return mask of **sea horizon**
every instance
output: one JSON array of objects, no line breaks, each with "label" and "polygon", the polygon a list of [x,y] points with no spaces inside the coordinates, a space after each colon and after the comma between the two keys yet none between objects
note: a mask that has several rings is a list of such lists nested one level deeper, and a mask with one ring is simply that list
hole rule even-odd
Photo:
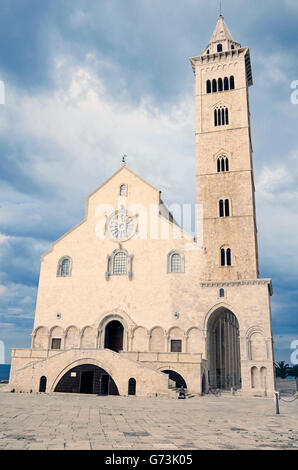
[{"label": "sea horizon", "polygon": [[10,370],[11,366],[11,364],[0,364],[0,381],[7,380],[9,379]]}]

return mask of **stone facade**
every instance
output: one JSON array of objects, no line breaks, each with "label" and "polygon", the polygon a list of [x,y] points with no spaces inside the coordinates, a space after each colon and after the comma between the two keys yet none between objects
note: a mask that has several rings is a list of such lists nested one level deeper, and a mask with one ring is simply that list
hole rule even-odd
[{"label": "stone facade", "polygon": [[[160,191],[140,178],[124,165],[108,180],[88,197],[85,220],[52,245],[51,250],[42,257],[39,285],[31,349],[13,349],[9,388],[26,391],[70,391],[73,378],[73,392],[94,393],[95,389],[109,394],[109,384],[114,383],[119,394],[154,395],[172,395],[171,384],[185,384],[190,393],[201,394],[210,387],[235,388],[241,393],[272,396],[275,388],[270,300],[272,287],[270,279],[259,279],[251,138],[250,131],[248,89],[252,83],[249,50],[234,41],[221,15],[210,43],[201,56],[191,59],[196,79],[197,135],[197,202],[203,209],[203,239],[191,237],[178,226],[162,201]],[[98,368],[100,388],[95,383],[94,366]],[[133,378],[135,385],[134,393],[129,386]]]}]

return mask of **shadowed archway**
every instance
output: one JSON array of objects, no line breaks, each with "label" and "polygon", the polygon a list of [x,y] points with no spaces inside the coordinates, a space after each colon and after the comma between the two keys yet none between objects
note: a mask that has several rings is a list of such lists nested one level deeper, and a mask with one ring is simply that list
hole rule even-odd
[{"label": "shadowed archway", "polygon": [[169,375],[170,380],[172,380],[176,383],[176,387],[180,388],[181,387],[187,388],[186,382],[185,381],[183,377],[178,373],[172,370],[162,370],[162,372]]},{"label": "shadowed archway", "polygon": [[103,369],[93,364],[84,364],[75,367],[66,372],[60,380],[55,388],[54,392],[75,393],[107,395],[119,395],[118,389],[112,377]]},{"label": "shadowed archway", "polygon": [[104,348],[106,348],[116,352],[122,351],[123,349],[123,338],[124,330],[123,326],[119,321],[115,320],[113,320],[106,325],[105,330]]},{"label": "shadowed archway", "polygon": [[207,324],[207,350],[209,369],[209,384],[212,388],[229,389],[232,387],[241,388],[240,346],[239,333],[239,324],[237,318],[231,311],[224,307],[219,307],[210,317]]}]

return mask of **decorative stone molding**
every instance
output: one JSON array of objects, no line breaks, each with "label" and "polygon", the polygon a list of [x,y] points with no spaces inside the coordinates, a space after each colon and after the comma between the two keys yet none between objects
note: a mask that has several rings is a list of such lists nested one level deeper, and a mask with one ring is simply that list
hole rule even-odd
[{"label": "decorative stone molding", "polygon": [[272,279],[256,279],[254,280],[246,280],[224,281],[208,281],[202,282],[200,283],[200,287],[204,288],[213,287],[231,287],[235,286],[254,285],[268,285],[270,295],[273,295]]}]

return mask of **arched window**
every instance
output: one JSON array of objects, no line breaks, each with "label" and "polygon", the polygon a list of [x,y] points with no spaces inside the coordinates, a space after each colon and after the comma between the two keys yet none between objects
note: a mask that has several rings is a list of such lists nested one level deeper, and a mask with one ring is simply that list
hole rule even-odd
[{"label": "arched window", "polygon": [[229,160],[226,156],[222,156],[217,159],[217,172],[228,172],[229,170]]},{"label": "arched window", "polygon": [[123,275],[128,275],[129,280],[133,280],[133,274],[132,270],[133,262],[133,255],[129,255],[129,253],[125,249],[122,248],[114,250],[112,254],[107,256],[107,270],[105,274],[106,281],[109,281],[111,276],[116,275],[116,276]]},{"label": "arched window", "polygon": [[227,77],[225,77],[224,80],[224,89],[225,91],[229,90],[229,81]]},{"label": "arched window", "polygon": [[229,125],[229,113],[228,108],[225,108],[225,124],[228,125]]},{"label": "arched window", "polygon": [[231,49],[234,50],[235,48],[235,46],[233,45],[231,45]]},{"label": "arched window", "polygon": [[226,198],[224,207],[225,217],[229,217],[230,215],[230,204],[228,198],[227,200]]},{"label": "arched window", "polygon": [[217,52],[222,52],[223,48],[222,44],[218,44],[217,47]]},{"label": "arched window", "polygon": [[58,264],[57,275],[59,277],[67,277],[71,276],[71,260],[69,257],[65,257],[61,259]]},{"label": "arched window", "polygon": [[210,51],[208,48],[207,53],[208,56],[210,52]]},{"label": "arched window", "polygon": [[230,87],[231,91],[233,89],[235,89],[235,83],[234,76],[230,76]]},{"label": "arched window", "polygon": [[225,199],[227,200],[220,200],[219,203],[219,217],[229,217],[230,215],[230,203],[229,199]]},{"label": "arched window", "polygon": [[221,266],[231,266],[231,250],[230,248],[224,249],[226,248],[221,248],[220,252]]},{"label": "arched window", "polygon": [[217,106],[214,111],[214,125],[215,127],[219,126],[228,125],[229,123],[229,117],[228,108],[225,106],[219,105],[221,106]]},{"label": "arched window", "polygon": [[113,275],[123,275],[127,274],[127,270],[128,258],[126,252],[122,251],[117,251],[113,258]]},{"label": "arched window", "polygon": [[219,296],[220,298],[224,298],[225,296],[225,292],[223,288],[222,287],[219,291]]},{"label": "arched window", "polygon": [[128,384],[128,395],[136,395],[136,380],[134,378],[130,378]]},{"label": "arched window", "polygon": [[211,93],[211,84],[210,80],[207,80],[206,85],[206,92],[207,94]]},{"label": "arched window", "polygon": [[222,217],[220,218],[224,217],[224,205],[223,200],[220,200],[219,203],[219,217]]},{"label": "arched window", "polygon": [[177,252],[172,252],[168,254],[168,273],[183,273],[184,271],[184,256],[181,254]]},{"label": "arched window", "polygon": [[224,248],[221,248],[221,266],[225,266],[226,265],[226,261],[225,250]]},{"label": "arched window", "polygon": [[127,185],[123,184],[120,186],[120,196],[127,196]]},{"label": "arched window", "polygon": [[178,254],[176,253],[172,255],[171,260],[171,272],[181,272],[181,256]]},{"label": "arched window", "polygon": [[226,259],[227,263],[227,266],[231,266],[231,250],[229,247],[226,252],[226,256],[227,260]]},{"label": "arched window", "polygon": [[218,91],[221,92],[223,91],[223,82],[221,78],[219,78],[218,81]]},{"label": "arched window", "polygon": [[212,92],[217,92],[217,82],[214,78],[212,81]]}]

